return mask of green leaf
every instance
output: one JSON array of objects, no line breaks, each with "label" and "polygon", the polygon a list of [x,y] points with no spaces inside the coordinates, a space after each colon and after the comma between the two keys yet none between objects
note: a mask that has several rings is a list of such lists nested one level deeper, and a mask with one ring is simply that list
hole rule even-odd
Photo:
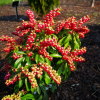
[{"label": "green leaf", "polygon": [[81,46],[81,42],[79,36],[79,34],[77,33],[75,33],[76,40],[79,45],[80,46]]},{"label": "green leaf", "polygon": [[17,54],[26,54],[22,51],[16,51]]},{"label": "green leaf", "polygon": [[49,66],[50,64],[51,66],[51,60],[50,62],[48,58],[45,58],[45,59]]},{"label": "green leaf", "polygon": [[18,92],[19,90],[19,85],[17,83],[14,87],[14,92]]},{"label": "green leaf", "polygon": [[57,70],[58,75],[60,75],[63,71],[63,66],[62,65],[58,67],[60,68]]},{"label": "green leaf", "polygon": [[55,90],[56,89],[57,89],[56,85],[54,84],[52,84],[51,90],[54,94]]},{"label": "green leaf", "polygon": [[68,34],[68,36],[66,36],[66,38],[64,42],[63,43],[65,44],[71,40],[71,34]]},{"label": "green leaf", "polygon": [[69,42],[68,42],[64,45],[65,49],[69,46]]},{"label": "green leaf", "polygon": [[60,58],[62,58],[62,56],[58,54],[50,54],[51,57]]},{"label": "green leaf", "polygon": [[36,54],[35,57],[36,64],[38,64],[39,58],[39,54]]},{"label": "green leaf", "polygon": [[80,47],[77,41],[76,42],[76,37],[74,35],[74,50],[77,49],[81,48]]},{"label": "green leaf", "polygon": [[20,63],[17,68],[18,69],[22,67],[22,64]]},{"label": "green leaf", "polygon": [[33,94],[36,90],[36,88],[32,88],[32,85],[31,87],[31,91]]},{"label": "green leaf", "polygon": [[48,74],[46,72],[44,76],[45,76],[45,82],[47,85],[51,83],[51,80]]},{"label": "green leaf", "polygon": [[29,91],[30,91],[30,86],[28,86],[32,84],[29,84],[29,83],[27,78],[25,78],[25,82],[26,90]]},{"label": "green leaf", "polygon": [[63,74],[64,76],[65,74],[65,79],[67,79],[70,74],[71,71],[67,63],[65,63]]},{"label": "green leaf", "polygon": [[24,59],[26,58],[22,57],[18,59],[15,61],[14,67],[16,67],[14,68],[18,67],[18,66],[23,60]]},{"label": "green leaf", "polygon": [[26,64],[25,69],[30,67],[31,65],[31,61],[30,57],[26,57]]},{"label": "green leaf", "polygon": [[38,100],[42,100],[43,96],[41,94],[39,98],[38,99]]},{"label": "green leaf", "polygon": [[21,97],[21,100],[26,100],[26,98]]},{"label": "green leaf", "polygon": [[28,65],[31,65],[31,61],[30,57],[26,57],[26,62],[27,60]]},{"label": "green leaf", "polygon": [[41,90],[39,86],[37,86],[37,91],[39,95],[41,94]]},{"label": "green leaf", "polygon": [[48,100],[48,96],[46,91],[45,84],[42,82],[39,84],[44,95],[43,98],[43,100]]},{"label": "green leaf", "polygon": [[39,82],[41,83],[39,84],[43,93],[45,94],[46,93],[45,84],[43,82]]},{"label": "green leaf", "polygon": [[64,37],[63,38],[59,40],[59,44],[62,46],[66,38],[66,36]]},{"label": "green leaf", "polygon": [[19,84],[19,88],[21,88],[23,84],[23,80],[21,79],[20,78]]},{"label": "green leaf", "polygon": [[18,86],[19,82],[18,78],[17,76],[17,81],[15,82],[14,91],[15,92],[17,93],[19,90],[19,84]]},{"label": "green leaf", "polygon": [[56,64],[59,65],[62,63],[63,63],[63,61],[65,60],[62,59],[58,60]]},{"label": "green leaf", "polygon": [[44,63],[44,57],[42,56],[41,58],[39,55],[39,60],[37,61]]},{"label": "green leaf", "polygon": [[21,98],[23,99],[24,98],[29,100],[30,99],[35,100],[33,94],[28,93],[28,94],[25,95]]}]

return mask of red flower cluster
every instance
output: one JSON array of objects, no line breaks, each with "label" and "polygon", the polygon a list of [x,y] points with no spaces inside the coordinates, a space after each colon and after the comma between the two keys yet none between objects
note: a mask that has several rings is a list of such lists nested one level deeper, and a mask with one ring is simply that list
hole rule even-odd
[{"label": "red flower cluster", "polygon": [[46,63],[39,63],[39,64],[43,70],[47,72],[52,79],[58,84],[62,83],[61,82],[61,77],[57,75],[59,74],[57,74],[55,69],[54,71],[51,66]]},{"label": "red flower cluster", "polygon": [[13,83],[17,81],[17,75],[15,75],[12,79],[6,80],[5,84],[8,86],[12,84],[15,84]]},{"label": "red flower cluster", "polygon": [[14,50],[15,49],[14,45],[16,41],[14,41],[16,40],[11,37],[3,35],[0,39],[2,41],[7,41],[8,43],[7,42],[7,46],[8,47],[4,48],[4,51],[9,53],[9,52]]},{"label": "red flower cluster", "polygon": [[10,95],[5,96],[1,99],[4,100],[21,100],[20,94],[23,93],[24,94],[23,90],[21,91],[20,91],[16,94],[14,93]]},{"label": "red flower cluster", "polygon": [[13,56],[14,60],[22,57],[24,55],[16,54],[18,53],[13,53]]},{"label": "red flower cluster", "polygon": [[63,27],[64,27],[65,23],[63,20],[57,27],[55,30],[55,33],[58,34]]},{"label": "red flower cluster", "polygon": [[73,61],[77,62],[81,62],[86,60],[85,59],[81,57],[77,57],[77,55],[80,55],[86,52],[86,48],[84,47],[81,49],[77,49],[71,52],[70,53],[71,48],[70,50],[71,47],[70,46],[67,48],[68,50],[67,56],[65,53],[62,58],[64,59],[62,60],[67,60],[68,63],[70,68],[71,68],[71,71],[74,71],[75,67],[74,63],[73,62]]},{"label": "red flower cluster", "polygon": [[53,45],[57,43],[57,41],[54,37],[53,39],[47,38],[48,39],[44,39],[44,40],[40,42],[40,46],[37,48],[39,49],[38,52],[39,54],[44,56],[44,57],[49,59],[51,62],[53,59],[46,50],[48,46],[55,46]]},{"label": "red flower cluster", "polygon": [[34,70],[30,69],[33,71],[31,72],[29,72],[29,70],[24,68],[24,67],[19,68],[21,69],[21,73],[22,73],[27,77],[28,77],[30,84],[31,82],[32,88],[37,87],[37,82],[35,78],[35,77],[37,73],[37,68],[34,64]]},{"label": "red flower cluster", "polygon": [[84,47],[80,49],[75,49],[75,50],[71,52],[71,46],[69,46],[66,50],[64,47],[60,47],[62,46],[58,44],[56,39],[55,38],[53,39],[47,38],[49,39],[45,39],[41,42],[40,43],[40,47],[38,47],[39,49],[38,53],[43,55],[44,57],[49,59],[51,62],[53,58],[51,60],[50,57],[51,57],[47,51],[46,52],[46,48],[49,46],[52,46],[56,48],[62,55],[62,58],[65,60],[67,60],[71,69],[71,71],[74,71],[75,67],[74,63],[73,62],[73,61],[77,62],[81,62],[86,60],[85,59],[81,57],[77,57],[77,56],[82,54],[86,52],[86,48]]},{"label": "red flower cluster", "polygon": [[89,32],[89,29],[85,26],[82,27],[82,24],[88,21],[89,20],[90,20],[89,16],[87,15],[88,16],[84,16],[81,20],[80,18],[79,23],[77,22],[75,17],[68,18],[65,22],[64,29],[71,29],[70,33],[69,31],[70,34],[75,32],[79,33],[79,37],[82,38],[84,38],[84,35]]}]

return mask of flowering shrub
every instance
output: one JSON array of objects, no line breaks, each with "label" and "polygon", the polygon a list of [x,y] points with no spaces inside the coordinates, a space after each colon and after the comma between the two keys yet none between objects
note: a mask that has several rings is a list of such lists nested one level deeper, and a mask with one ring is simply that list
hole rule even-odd
[{"label": "flowering shrub", "polygon": [[85,26],[81,25],[89,20],[89,16],[84,17],[78,21],[77,22],[75,17],[68,18],[67,20],[63,20],[57,25],[53,18],[60,14],[60,9],[58,8],[51,11],[46,15],[45,19],[41,21],[37,21],[34,19],[34,15],[32,11],[28,10],[26,12],[29,18],[29,21],[22,21],[22,27],[18,26],[16,30],[16,32],[11,32],[19,38],[15,40],[14,38],[8,36],[4,36],[0,37],[1,42],[2,41],[7,41],[7,47],[3,49],[5,50],[3,51],[8,52],[7,59],[5,63],[6,71],[7,73],[4,78],[6,80],[5,84],[8,86],[15,83],[14,92],[16,92],[12,95],[3,97],[2,100],[16,100],[15,98],[19,98],[17,100],[31,100],[29,99],[36,100],[48,100],[47,91],[49,88],[53,93],[58,83],[58,86],[61,82],[61,77],[63,81],[64,80],[67,79],[71,72],[76,70],[76,62],[82,62],[86,60],[83,57],[79,56],[86,52],[86,47],[79,48],[81,47],[81,43],[80,38],[84,38],[84,35],[89,32],[89,29]]}]

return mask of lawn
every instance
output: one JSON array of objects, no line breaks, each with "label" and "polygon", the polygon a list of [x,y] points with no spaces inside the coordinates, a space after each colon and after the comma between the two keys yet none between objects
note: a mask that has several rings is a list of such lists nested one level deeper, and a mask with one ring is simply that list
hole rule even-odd
[{"label": "lawn", "polygon": [[[0,5],[10,4],[13,3],[13,0],[5,0],[0,0]],[[14,0],[15,1],[20,1],[18,0]],[[21,1],[23,0],[19,0]]]}]

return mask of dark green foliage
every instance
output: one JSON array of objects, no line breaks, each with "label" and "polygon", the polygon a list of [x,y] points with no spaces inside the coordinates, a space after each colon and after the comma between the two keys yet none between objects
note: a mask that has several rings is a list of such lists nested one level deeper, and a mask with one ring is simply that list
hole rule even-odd
[{"label": "dark green foliage", "polygon": [[30,6],[32,6],[30,7],[40,15],[46,15],[49,11],[54,9],[56,6],[57,8],[60,3],[59,0],[28,0],[29,7]]}]

